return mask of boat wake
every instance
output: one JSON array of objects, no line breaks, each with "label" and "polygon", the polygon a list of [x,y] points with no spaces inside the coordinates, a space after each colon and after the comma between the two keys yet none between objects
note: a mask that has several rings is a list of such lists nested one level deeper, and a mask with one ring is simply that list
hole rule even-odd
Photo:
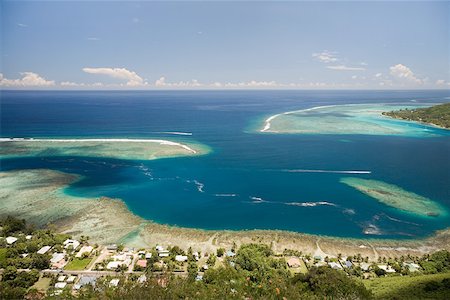
[{"label": "boat wake", "polygon": [[286,169],[282,171],[284,172],[297,173],[325,173],[344,174],[370,174],[373,172],[366,170],[331,170],[311,169]]}]

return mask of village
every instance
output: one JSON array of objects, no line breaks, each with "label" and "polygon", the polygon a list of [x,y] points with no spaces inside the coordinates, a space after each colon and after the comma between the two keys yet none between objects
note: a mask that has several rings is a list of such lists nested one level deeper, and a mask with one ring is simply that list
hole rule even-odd
[{"label": "village", "polygon": [[[98,280],[107,281],[109,286],[113,288],[118,286],[123,280],[132,280],[138,283],[144,284],[150,276],[155,277],[164,274],[172,274],[176,276],[186,277],[191,276],[197,281],[202,281],[206,271],[221,266],[235,267],[235,260],[238,250],[236,245],[229,249],[219,248],[213,253],[202,253],[195,248],[183,249],[175,245],[159,245],[146,249],[140,249],[130,248],[115,244],[107,245],[90,244],[86,236],[79,239],[74,239],[66,235],[55,235],[47,231],[37,231],[35,235],[21,233],[0,237],[0,264],[3,268],[0,272],[4,275],[9,268],[16,268],[17,272],[31,272],[31,269],[40,269],[38,278],[30,288],[49,295],[59,295],[65,291],[75,294],[81,289],[87,286],[94,286]],[[377,261],[369,261],[368,257],[364,258],[360,255],[331,257],[306,254],[287,248],[283,253],[273,253],[272,258],[284,261],[285,266],[292,274],[301,273],[307,273],[310,268],[323,266],[342,271],[353,277],[367,279],[385,276],[399,276],[423,271],[418,257],[386,258],[381,258]],[[165,282],[163,276],[157,283],[164,286]],[[40,265],[35,264],[41,259]]]}]

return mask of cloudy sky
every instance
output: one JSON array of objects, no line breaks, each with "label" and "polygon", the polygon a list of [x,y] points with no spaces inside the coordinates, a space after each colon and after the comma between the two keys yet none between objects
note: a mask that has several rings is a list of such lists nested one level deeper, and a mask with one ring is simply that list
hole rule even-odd
[{"label": "cloudy sky", "polygon": [[134,2],[122,1],[108,2],[14,1],[2,0],[0,4],[1,21],[0,70],[0,84],[2,88],[93,89],[230,89],[259,88],[340,89],[417,89],[450,88],[450,13],[450,2],[274,2]]}]

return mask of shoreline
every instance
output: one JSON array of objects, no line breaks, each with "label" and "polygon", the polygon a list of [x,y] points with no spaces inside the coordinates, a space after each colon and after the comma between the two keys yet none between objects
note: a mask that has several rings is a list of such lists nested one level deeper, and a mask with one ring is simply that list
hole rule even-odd
[{"label": "shoreline", "polygon": [[[415,104],[407,103],[356,103],[354,104],[339,104],[318,106],[310,108],[291,111],[284,112],[273,115],[264,120],[264,127],[257,132],[264,133],[284,133],[291,134],[296,132],[287,132],[271,130],[270,129],[272,126],[271,122],[275,119],[281,116],[286,115],[294,114],[304,112],[327,108],[341,107],[356,106],[379,105],[383,105],[398,106],[402,105],[407,106],[412,106],[427,107],[441,103],[413,103]],[[435,124],[412,121],[419,124],[437,128],[450,130],[449,128],[446,128],[435,125]],[[390,117],[383,114],[382,110],[380,115],[387,118],[385,119],[390,119],[407,121],[407,120],[399,118]],[[299,134],[307,134],[305,133],[296,133]]]},{"label": "shoreline", "polygon": [[[279,230],[209,230],[171,226],[144,219],[133,214],[122,200],[103,197],[95,199],[76,197],[64,194],[64,187],[79,179],[78,175],[49,170],[28,170],[0,172],[0,181],[4,187],[0,192],[5,204],[0,210],[0,215],[4,216],[9,214],[34,220],[40,220],[40,227],[50,223],[58,232],[71,234],[76,237],[87,234],[94,243],[106,244],[123,242],[128,246],[137,248],[154,246],[160,244],[167,246],[177,245],[183,248],[190,248],[204,252],[211,252],[221,248],[230,248],[234,244],[239,245],[245,243],[262,243],[271,245],[275,252],[281,252],[285,249],[294,249],[313,255],[320,253],[335,257],[340,253],[351,255],[361,254],[375,260],[382,256],[420,255],[441,249],[450,250],[450,228],[437,231],[429,237],[407,240],[395,240],[371,238],[363,239],[359,238],[335,237]],[[10,203],[10,209],[5,210]]]},{"label": "shoreline", "polygon": [[178,146],[194,154],[198,153],[197,151],[184,144],[167,140],[159,139],[117,139],[113,138],[107,139],[94,138],[90,139],[59,139],[25,138],[17,138],[11,137],[13,138],[0,138],[0,143],[3,142],[67,142],[71,143],[80,142],[117,142],[122,143],[126,142],[137,143],[157,143],[163,145]]}]

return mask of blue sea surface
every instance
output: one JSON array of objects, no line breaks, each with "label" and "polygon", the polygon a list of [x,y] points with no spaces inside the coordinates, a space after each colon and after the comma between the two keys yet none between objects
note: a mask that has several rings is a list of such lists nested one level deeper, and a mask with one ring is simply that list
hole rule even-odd
[{"label": "blue sea surface", "polygon": [[[425,237],[440,229],[450,227],[450,217],[425,218],[412,215],[387,206],[340,182],[340,178],[348,176],[384,181],[438,202],[450,213],[450,134],[446,130],[434,129],[441,136],[433,137],[402,137],[398,136],[270,134],[257,132],[266,118],[277,113],[325,105],[360,103],[440,103],[450,101],[449,91],[91,91],[1,91],[1,137],[116,138],[159,138],[202,143],[212,148],[212,152],[203,156],[142,161],[83,157],[26,157],[0,160],[2,171],[45,168],[84,175],[84,179],[65,188],[68,194],[85,197],[105,196],[122,199],[132,212],[144,218],[165,224],[206,229],[277,229],[332,236],[366,238],[410,238]],[[295,173],[285,172],[286,169],[337,170],[368,170],[371,174]],[[171,135],[163,132],[188,132],[193,136]]]}]

